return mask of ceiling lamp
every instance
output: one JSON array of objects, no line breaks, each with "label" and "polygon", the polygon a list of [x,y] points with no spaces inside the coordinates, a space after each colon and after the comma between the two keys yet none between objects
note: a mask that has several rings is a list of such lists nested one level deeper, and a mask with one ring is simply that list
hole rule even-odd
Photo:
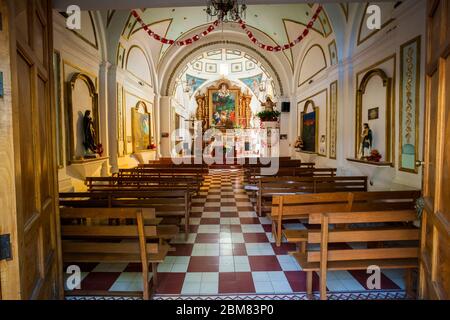
[{"label": "ceiling lamp", "polygon": [[221,22],[237,21],[245,17],[247,6],[245,3],[245,0],[241,0],[239,5],[238,0],[208,0],[206,12],[209,20],[217,19]]}]

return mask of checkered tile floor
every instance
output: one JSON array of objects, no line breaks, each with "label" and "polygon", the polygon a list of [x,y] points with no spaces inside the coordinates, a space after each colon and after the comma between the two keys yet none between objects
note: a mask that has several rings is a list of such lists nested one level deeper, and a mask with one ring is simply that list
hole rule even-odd
[{"label": "checkered tile floor", "polygon": [[[280,247],[276,247],[271,233],[271,223],[269,219],[257,217],[250,197],[244,190],[243,175],[241,171],[225,170],[213,170],[207,178],[199,194],[193,201],[192,215],[188,240],[181,234],[172,243],[176,251],[170,252],[164,263],[158,266],[159,284],[155,298],[160,299],[166,297],[176,298],[227,295],[295,296],[306,293],[306,275],[288,252],[297,250],[294,244],[283,243]],[[105,290],[111,292],[133,292],[142,290],[140,266],[136,264],[102,264],[81,264],[83,280],[81,284],[82,290]],[[329,273],[327,285],[331,296],[337,298],[359,297],[388,298],[394,296],[390,292],[400,292],[404,289],[403,272],[399,270],[389,270],[382,274],[382,295],[366,290],[367,274],[363,271],[342,271]],[[284,225],[285,228],[301,229],[306,228],[298,220]],[[318,290],[318,276],[314,275],[314,290]]]}]

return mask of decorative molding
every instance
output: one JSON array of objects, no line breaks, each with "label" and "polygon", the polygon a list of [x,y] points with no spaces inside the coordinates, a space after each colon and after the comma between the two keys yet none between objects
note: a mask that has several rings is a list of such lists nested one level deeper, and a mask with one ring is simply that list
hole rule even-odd
[{"label": "decorative molding", "polygon": [[107,22],[106,27],[108,28],[112,20],[112,19],[116,12],[116,10],[108,10],[107,17]]},{"label": "decorative molding", "polygon": [[[325,53],[322,47],[318,44],[314,44],[307,50],[304,56],[300,65],[299,77],[298,82],[298,87],[300,87],[307,83],[323,71],[327,69],[327,61]],[[309,53],[314,47],[319,47],[322,53],[324,61],[325,61],[325,66],[319,70],[307,79],[300,83],[300,79],[304,62]]]},{"label": "decorative molding", "polygon": [[[420,112],[420,76],[421,54],[421,36],[418,36],[400,46],[400,64],[399,99],[400,103],[399,108],[399,142],[398,146],[399,158],[399,170],[402,171],[417,174],[419,171],[416,162],[419,158],[419,130],[420,126],[419,122]],[[404,147],[405,143],[404,138],[407,144],[414,147],[414,159],[411,167],[404,167],[403,164]],[[405,118],[405,127],[402,126]],[[406,134],[402,131],[405,130]],[[413,141],[414,145],[410,142]]]},{"label": "decorative molding", "polygon": [[94,48],[94,49],[99,50],[97,32],[94,20],[90,11],[88,11],[89,16],[90,18],[94,33],[95,43],[93,43],[89,40],[84,37],[79,33],[74,30],[71,30],[76,36]]},{"label": "decorative molding", "polygon": [[341,8],[345,17],[345,20],[348,21],[349,15],[349,3],[340,3]]},{"label": "decorative molding", "polygon": [[61,73],[63,72],[61,54],[58,50],[54,50],[54,60],[53,58],[54,66],[54,91],[55,107],[56,129],[56,141],[57,152],[57,163],[58,169],[62,169],[65,165],[64,152],[64,136],[63,138],[64,123],[63,108],[64,110],[63,89],[63,79],[64,75]]},{"label": "decorative molding", "polygon": [[[396,84],[397,64],[397,57],[395,53],[363,69],[356,74],[356,80],[358,81],[359,77],[366,72],[376,68],[381,65],[393,59],[393,71],[392,84]],[[391,94],[392,98],[389,105],[393,106],[390,116],[391,119],[395,119],[395,110],[396,96],[396,92],[392,86],[391,90]],[[391,133],[395,131],[395,120],[391,126],[387,128],[391,136],[390,144],[393,146],[395,145],[395,135]],[[391,160],[388,160],[393,162],[392,159],[395,159],[395,148],[391,148]],[[355,156],[358,152],[358,145],[355,145]],[[361,134],[356,132],[355,132],[355,136]],[[355,129],[357,127],[355,124]],[[356,141],[356,136],[355,139]]]},{"label": "decorative molding", "polygon": [[[331,66],[338,64],[339,60],[338,55],[336,41],[334,38],[328,45],[330,62]],[[334,58],[333,56],[334,53]]]},{"label": "decorative molding", "polygon": [[[141,48],[141,47],[137,45],[133,45],[128,49],[127,56],[125,64],[125,68],[127,72],[128,72],[139,81],[143,82],[145,84],[151,88],[153,88],[153,87],[152,83],[150,83],[136,75],[128,69],[128,66],[130,54],[133,49],[137,49],[141,51],[143,55],[146,60],[147,64],[150,73],[150,77],[151,79],[154,74],[152,68],[152,66],[145,53],[145,50]],[[149,80],[152,81],[152,79]]]},{"label": "decorative molding", "polygon": [[[123,88],[123,96],[124,118],[124,142],[125,146],[124,151],[124,155],[130,155],[132,154],[132,150],[133,146],[129,151],[128,144],[128,134],[130,134],[132,139],[132,132],[130,133],[127,130],[127,120],[128,122],[127,115],[128,110],[127,101],[127,95],[131,96],[137,99],[139,104],[140,101],[144,103],[148,106],[152,106],[151,109],[153,109],[153,104],[151,101],[141,97]],[[152,123],[151,123],[154,129],[154,117],[152,117]],[[130,116],[130,121],[132,120]],[[133,145],[132,141],[131,142]]]},{"label": "decorative molding", "polygon": [[182,57],[178,63],[172,68],[172,72],[170,75],[164,90],[161,92],[165,92],[165,96],[170,96],[170,89],[173,85],[176,74],[181,65],[185,64],[187,59],[196,52],[215,45],[236,45],[242,47],[251,51],[259,56],[271,69],[271,73],[275,75],[278,85],[280,89],[280,95],[284,96],[284,89],[279,74],[268,59],[253,47],[238,42],[232,41],[214,41],[216,42],[211,42],[200,46],[192,50]]},{"label": "decorative molding", "polygon": [[357,46],[359,46],[363,43],[368,40],[372,37],[378,33],[394,21],[396,20],[393,18],[387,21],[383,24],[382,25],[380,29],[377,29],[371,33],[363,39],[361,39],[361,36],[362,28],[366,19],[365,19],[368,6],[369,6],[369,3],[367,3],[364,9],[360,24],[358,33]]},{"label": "decorative molding", "polygon": [[[319,130],[320,112],[320,108],[316,106],[313,100],[307,100],[303,107],[303,111],[300,113],[300,117],[301,121],[300,122],[301,126],[300,127],[299,136],[301,136],[303,141],[303,131],[304,117],[306,113],[307,115],[308,108],[311,104],[314,114],[315,112],[315,149],[312,153],[312,151],[302,151],[305,152],[316,154],[321,156],[318,151],[319,143]],[[303,102],[299,102],[297,106],[298,111],[299,109],[299,105]]]},{"label": "decorative molding", "polygon": [[330,95],[329,118],[329,126],[330,130],[329,145],[329,155],[330,159],[337,159],[337,137],[338,115],[338,81],[336,80],[330,84]]},{"label": "decorative molding", "polygon": [[395,125],[395,117],[393,117],[392,110],[395,105],[395,100],[393,100],[392,96],[394,80],[388,76],[381,68],[376,68],[366,72],[359,84],[359,76],[362,73],[358,73],[357,77],[358,89],[356,95],[356,105],[355,128],[356,126],[355,135],[355,159],[358,159],[358,150],[361,143],[361,139],[360,134],[362,130],[362,104],[363,96],[366,91],[366,86],[373,77],[380,77],[383,82],[383,86],[386,87],[386,103],[385,118],[386,138],[385,145],[386,153],[385,158],[387,163],[391,163],[392,157],[391,152],[393,152],[392,143],[392,120],[394,120],[394,127]]},{"label": "decorative molding", "polygon": [[92,101],[92,114],[94,121],[94,128],[97,134],[95,143],[98,144],[99,123],[98,100],[98,96],[95,85],[91,78],[88,75],[80,73],[75,73],[67,83],[66,87],[67,89],[67,110],[69,135],[68,144],[69,142],[68,155],[68,162],[69,166],[73,161],[81,160],[76,158],[75,151],[75,143],[74,138],[76,134],[75,129],[73,125],[73,103],[72,101],[73,95],[72,95],[75,84],[78,80],[85,82],[89,89],[89,93],[91,97]]},{"label": "decorative molding", "polygon": [[[149,151],[151,149],[143,149],[145,148],[137,149],[136,146],[136,132],[139,128],[136,128],[135,117],[139,114],[144,114],[148,116],[148,121],[149,131],[148,138],[149,146],[152,142],[154,137],[153,132],[153,115],[151,111],[148,106],[144,101],[141,100],[137,102],[135,107],[131,109],[131,117],[132,139],[132,146],[133,154],[136,154]],[[152,108],[154,106],[151,106],[151,110]],[[141,110],[144,112],[139,112]]]},{"label": "decorative molding", "polygon": [[116,61],[117,65],[118,66],[123,69],[124,69],[124,60],[125,62],[126,49],[120,41],[119,40],[119,45],[118,45]]}]

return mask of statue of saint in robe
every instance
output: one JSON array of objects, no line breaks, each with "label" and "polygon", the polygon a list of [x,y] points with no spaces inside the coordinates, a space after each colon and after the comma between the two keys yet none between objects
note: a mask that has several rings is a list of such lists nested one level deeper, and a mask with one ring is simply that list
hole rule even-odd
[{"label": "statue of saint in robe", "polygon": [[83,143],[88,153],[90,152],[94,154],[97,153],[98,148],[95,141],[96,141],[96,134],[92,117],[91,116],[91,111],[86,109],[85,114],[83,120],[83,125],[84,141]]},{"label": "statue of saint in robe", "polygon": [[267,102],[261,102],[261,106],[265,108],[265,111],[274,111],[274,108],[276,105],[269,96],[267,96],[266,101]]},{"label": "statue of saint in robe", "polygon": [[363,131],[361,135],[360,157],[360,159],[364,159],[370,156],[372,148],[373,139],[373,135],[372,131],[367,123],[365,123],[364,126]]}]

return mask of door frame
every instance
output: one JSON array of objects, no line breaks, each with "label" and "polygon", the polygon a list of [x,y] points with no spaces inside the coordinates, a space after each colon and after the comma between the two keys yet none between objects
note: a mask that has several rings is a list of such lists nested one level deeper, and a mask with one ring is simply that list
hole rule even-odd
[{"label": "door frame", "polygon": [[[6,178],[6,192],[0,194],[0,202],[7,205],[0,216],[0,234],[11,234],[12,259],[7,261],[0,261],[0,299],[11,300],[23,299],[24,272],[21,263],[21,231],[19,227],[23,210],[22,204],[24,200],[21,195],[20,148],[19,119],[19,112],[17,107],[19,90],[16,84],[19,82],[16,67],[17,42],[15,30],[14,0],[0,0],[0,11],[2,13],[3,27],[0,38],[5,36],[8,40],[0,43],[0,54],[1,60],[0,65],[4,74],[4,98],[0,105],[4,104],[5,114],[0,117],[0,127],[2,134],[0,142],[5,139],[5,145],[0,143],[0,154],[4,157],[0,164],[0,177]],[[55,110],[52,64],[50,59],[48,80],[49,78],[48,101],[50,108],[49,117],[51,121],[48,125],[51,137],[50,146],[52,155],[50,160],[50,167],[53,172],[53,201],[55,237],[55,253],[54,262],[56,266],[56,297],[62,299],[64,295],[59,211],[58,192],[58,173],[56,163],[56,129],[54,125],[56,117]],[[52,22],[53,9],[49,1],[46,12],[48,27],[48,53],[53,60],[53,26]],[[2,126],[6,129],[4,135]],[[40,298],[37,294],[34,298]]]}]

